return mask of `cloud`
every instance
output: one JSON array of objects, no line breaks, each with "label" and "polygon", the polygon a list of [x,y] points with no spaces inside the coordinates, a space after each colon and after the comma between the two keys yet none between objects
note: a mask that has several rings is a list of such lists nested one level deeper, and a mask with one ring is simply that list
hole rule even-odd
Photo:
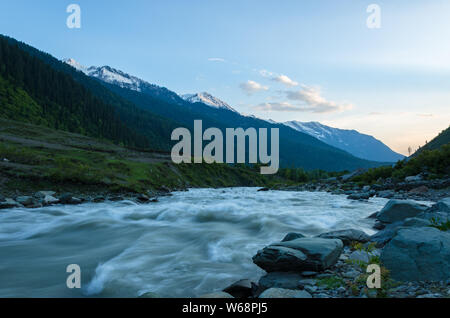
[{"label": "cloud", "polygon": [[214,57],[212,58],[208,58],[208,61],[213,62],[226,62],[226,60],[222,58]]},{"label": "cloud", "polygon": [[423,113],[421,114],[417,114],[417,116],[422,117],[434,117],[434,115],[430,113]]},{"label": "cloud", "polygon": [[280,75],[272,78],[272,81],[278,82],[283,84],[287,86],[292,86],[290,87],[298,86],[299,84],[299,83],[294,81],[287,76],[285,75]]},{"label": "cloud", "polygon": [[287,86],[293,87],[299,85],[299,83],[293,80],[287,76],[282,74],[279,75],[274,73],[267,70],[260,70],[259,73],[260,75],[273,81],[278,82]]},{"label": "cloud", "polygon": [[305,86],[307,85],[302,85],[302,89],[295,91],[286,91],[285,93],[287,98],[292,101],[298,101],[302,103],[298,105],[299,107],[299,111],[307,111],[315,113],[326,113],[337,112],[352,109],[353,105],[346,103],[337,103],[333,101],[329,101],[322,97],[321,93],[319,88],[311,87]]},{"label": "cloud", "polygon": [[261,84],[251,80],[248,80],[247,82],[240,84],[239,88],[240,87],[243,90],[249,95],[259,91],[265,91],[269,90],[269,87],[261,85]]}]

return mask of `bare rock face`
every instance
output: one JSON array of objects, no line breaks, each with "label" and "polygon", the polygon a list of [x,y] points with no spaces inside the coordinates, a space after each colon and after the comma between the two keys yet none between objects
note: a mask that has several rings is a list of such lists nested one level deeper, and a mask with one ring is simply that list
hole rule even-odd
[{"label": "bare rock face", "polygon": [[279,272],[292,271],[298,272],[309,271],[322,271],[334,265],[337,261],[343,250],[343,242],[338,239],[310,238],[300,238],[291,241],[278,243],[270,245],[259,251],[253,258],[253,262],[260,267],[268,272]]}]

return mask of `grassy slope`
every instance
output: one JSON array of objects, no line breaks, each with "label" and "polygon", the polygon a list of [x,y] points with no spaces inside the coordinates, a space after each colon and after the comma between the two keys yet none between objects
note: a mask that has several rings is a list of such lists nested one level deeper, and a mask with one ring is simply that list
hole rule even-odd
[{"label": "grassy slope", "polygon": [[[160,189],[163,185],[172,189],[188,187],[270,186],[280,181],[279,177],[263,176],[255,170],[245,167],[233,167],[222,164],[209,165],[205,164],[176,165],[172,163],[169,155],[164,153],[138,151],[120,147],[116,145],[84,136],[4,119],[0,119],[0,193],[8,194],[17,190],[21,193],[31,193],[35,191],[48,189],[60,192],[68,191],[73,192],[142,192]],[[10,162],[1,161],[6,157]]]}]

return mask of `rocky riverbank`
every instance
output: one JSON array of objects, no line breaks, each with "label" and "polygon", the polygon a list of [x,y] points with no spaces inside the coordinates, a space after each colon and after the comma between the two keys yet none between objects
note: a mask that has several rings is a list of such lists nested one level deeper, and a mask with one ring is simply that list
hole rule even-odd
[{"label": "rocky riverbank", "polygon": [[383,179],[379,179],[376,184],[366,185],[352,181],[352,179],[365,171],[357,171],[338,178],[332,178],[313,183],[309,183],[295,186],[280,186],[276,188],[277,190],[292,191],[323,191],[339,195],[347,195],[350,200],[367,200],[373,197],[380,197],[390,199],[399,199],[403,200],[408,199],[415,200],[432,201],[436,202],[441,199],[449,196],[450,181],[450,177],[447,176],[443,178],[430,180],[423,174],[407,177],[402,182],[391,178]]},{"label": "rocky riverbank", "polygon": [[[162,187],[161,189],[140,194],[132,193],[113,194],[103,193],[93,193],[89,194],[77,193],[64,193],[58,194],[54,191],[39,191],[33,194],[25,195],[21,195],[6,197],[0,194],[0,210],[4,209],[19,208],[39,208],[47,206],[60,205],[75,205],[85,203],[99,203],[108,201],[113,202],[128,200],[142,204],[146,204],[158,202],[158,197],[171,196],[172,189]],[[184,191],[187,189],[176,189],[176,191]]]},{"label": "rocky riverbank", "polygon": [[[252,261],[267,272],[257,283],[245,279],[237,282],[220,292],[207,295],[202,297],[271,298],[371,298],[382,297],[405,298],[450,298],[450,198],[448,197],[429,207],[425,206],[413,201],[401,200],[390,200],[380,212],[370,216],[376,220],[375,225],[384,228],[371,237],[359,230],[347,230],[324,233],[315,237],[306,237],[300,233],[289,233],[281,242],[272,244],[257,252]],[[367,283],[370,273],[366,270],[370,264],[379,265],[381,270],[381,288],[369,288]]]}]

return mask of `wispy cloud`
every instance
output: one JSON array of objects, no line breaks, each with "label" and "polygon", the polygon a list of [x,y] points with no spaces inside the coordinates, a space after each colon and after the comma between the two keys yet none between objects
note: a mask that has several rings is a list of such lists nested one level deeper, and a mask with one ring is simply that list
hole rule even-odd
[{"label": "wispy cloud", "polygon": [[222,58],[214,57],[210,58],[208,58],[208,61],[213,62],[226,62],[226,60]]},{"label": "wispy cloud", "polygon": [[300,84],[299,83],[293,80],[286,75],[273,73],[267,70],[260,70],[259,73],[262,76],[271,80],[285,85],[291,87],[297,86]]},{"label": "wispy cloud", "polygon": [[287,86],[294,87],[299,85],[299,83],[289,78],[288,76],[284,75],[280,75],[278,76],[272,77],[272,81],[278,82],[283,84]]},{"label": "wispy cloud", "polygon": [[261,84],[251,80],[248,80],[248,81],[239,85],[240,88],[249,95],[251,95],[259,91],[265,91],[269,90],[269,87],[261,85]]},{"label": "wispy cloud", "polygon": [[286,91],[285,93],[287,98],[292,101],[296,101],[301,102],[298,106],[299,111],[306,111],[316,113],[325,113],[338,112],[352,109],[354,105],[347,103],[339,103],[325,99],[321,94],[320,88],[314,87],[310,87],[302,84],[302,89],[294,91]]}]

